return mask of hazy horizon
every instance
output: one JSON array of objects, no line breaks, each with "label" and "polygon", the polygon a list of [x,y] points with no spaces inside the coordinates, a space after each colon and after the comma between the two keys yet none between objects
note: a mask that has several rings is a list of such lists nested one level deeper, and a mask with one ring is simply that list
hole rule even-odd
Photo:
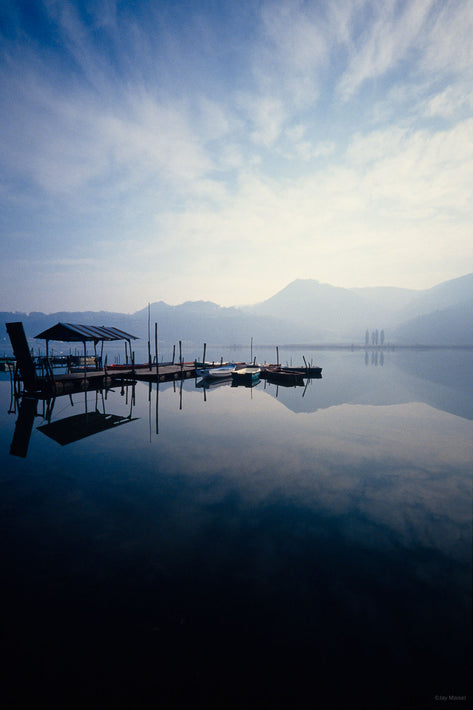
[{"label": "hazy horizon", "polygon": [[[157,300],[142,304],[132,311],[122,311],[114,309],[96,308],[88,308],[66,309],[58,306],[55,310],[42,311],[36,308],[26,310],[16,309],[3,312],[16,313],[30,315],[36,313],[42,313],[46,315],[62,312],[99,312],[103,311],[108,312],[122,313],[124,315],[133,315],[148,308],[148,305],[155,305],[159,303],[163,303],[167,306],[174,307],[186,305],[188,303],[207,303],[221,307],[226,308],[246,309],[261,305],[267,300],[284,292],[298,282],[303,281],[312,282],[323,287],[325,286],[332,287],[333,285],[313,279],[297,279],[290,283],[285,285],[278,291],[269,295],[266,300],[252,303],[235,303],[222,306],[209,299],[195,299],[183,301],[176,303],[170,303],[162,299]],[[369,290],[390,291],[403,290],[417,294],[429,289],[406,289],[395,287],[388,285],[379,285],[381,286],[355,287],[335,287],[354,292]],[[473,276],[473,274],[463,274],[452,281],[466,277]],[[434,284],[435,287],[442,284]]]},{"label": "hazy horizon", "polygon": [[421,290],[473,272],[472,208],[473,140],[473,46],[473,4],[465,2],[423,0],[383,2],[341,1],[183,2],[140,0],[130,6],[113,0],[86,3],[13,0],[0,8],[0,135],[2,260],[0,270],[0,310],[40,312],[100,310],[133,313],[158,300],[172,305],[201,300],[228,306],[261,303],[296,279],[308,278],[346,288],[385,286]]}]

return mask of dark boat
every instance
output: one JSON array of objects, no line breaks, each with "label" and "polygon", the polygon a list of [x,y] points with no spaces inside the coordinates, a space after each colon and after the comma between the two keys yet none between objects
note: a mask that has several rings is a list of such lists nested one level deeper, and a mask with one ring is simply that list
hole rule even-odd
[{"label": "dark boat", "polygon": [[290,370],[286,368],[275,366],[269,366],[264,369],[263,374],[266,379],[269,383],[276,384],[289,387],[294,386],[304,386],[304,371],[294,369]]},{"label": "dark boat", "polygon": [[317,378],[321,377],[322,373],[322,368],[318,366],[310,366],[306,367],[284,367],[282,368],[284,371],[302,373],[304,377],[308,377]]},{"label": "dark boat", "polygon": [[294,367],[271,364],[264,367],[265,372],[291,373],[305,377],[316,378],[321,378],[322,374],[322,368],[318,366],[306,366]]}]

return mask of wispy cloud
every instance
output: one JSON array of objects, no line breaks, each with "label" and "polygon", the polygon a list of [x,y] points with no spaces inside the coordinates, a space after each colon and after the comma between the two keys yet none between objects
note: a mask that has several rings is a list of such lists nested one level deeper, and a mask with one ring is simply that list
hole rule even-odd
[{"label": "wispy cloud", "polygon": [[409,52],[414,52],[420,41],[422,33],[426,31],[426,22],[435,0],[419,0],[409,3],[402,3],[395,0],[390,0],[386,2],[375,2],[364,8],[365,17],[369,20],[364,28],[357,36],[351,38],[349,50],[349,64],[338,84],[338,90],[345,100],[349,99],[362,85],[365,81],[379,77],[399,67],[406,59]]},{"label": "wispy cloud", "polygon": [[[0,51],[0,111],[2,231],[8,248],[3,257],[13,259],[17,234],[36,257],[39,243],[47,256],[87,271],[95,284],[93,257],[112,272],[141,276],[152,289],[153,273],[159,274],[159,299],[200,296],[225,303],[242,302],[241,289],[245,279],[252,284],[248,300],[257,300],[302,275],[342,284],[353,277],[356,262],[358,284],[373,283],[373,274],[387,283],[432,285],[432,273],[462,273],[472,267],[471,226],[473,19],[472,3],[397,0],[314,3],[287,1],[224,3],[211,14],[205,2],[186,6],[145,2],[134,5],[99,1],[88,4],[50,0],[38,5],[42,25],[27,23],[19,8],[9,11]],[[252,265],[235,244],[251,247]],[[81,244],[83,262],[78,265],[75,244]],[[447,230],[456,247],[442,245]],[[269,264],[263,279],[258,263]],[[436,249],[425,250],[431,239]]]}]

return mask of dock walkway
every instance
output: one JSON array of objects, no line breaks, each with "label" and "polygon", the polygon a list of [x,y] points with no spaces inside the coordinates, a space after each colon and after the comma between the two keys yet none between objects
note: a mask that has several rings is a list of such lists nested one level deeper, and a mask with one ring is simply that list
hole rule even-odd
[{"label": "dock walkway", "polygon": [[184,379],[196,376],[196,368],[194,364],[184,363],[182,365],[178,364],[158,366],[154,365],[150,368],[138,368],[134,369],[130,366],[129,368],[117,369],[111,368],[107,369],[107,375],[114,379],[133,379],[141,381],[165,382],[166,381]]},{"label": "dock walkway", "polygon": [[111,387],[115,384],[133,381],[156,382],[163,382],[190,378],[196,375],[195,365],[185,364],[183,366],[177,365],[167,365],[159,367],[157,372],[155,366],[150,369],[146,368],[133,369],[131,366],[118,369],[103,369],[94,371],[54,374],[48,377],[37,377],[35,387],[27,390],[29,395],[42,398],[71,393],[78,391],[99,389],[103,387]]},{"label": "dock walkway", "polygon": [[89,370],[85,373],[81,372],[54,374],[54,383],[80,382],[84,380],[96,381],[105,378],[118,381],[134,379],[140,381],[157,381],[162,382],[166,381],[190,378],[196,376],[196,369],[194,364],[185,363],[182,366],[178,364],[158,366],[157,369],[155,365],[150,368],[134,368],[131,366],[116,368],[106,368],[99,370]]}]

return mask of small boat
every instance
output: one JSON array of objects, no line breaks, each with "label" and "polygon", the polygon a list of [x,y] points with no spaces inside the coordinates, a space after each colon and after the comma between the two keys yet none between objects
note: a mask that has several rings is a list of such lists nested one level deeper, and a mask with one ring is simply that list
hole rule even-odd
[{"label": "small boat", "polygon": [[236,367],[235,364],[231,364],[218,367],[208,368],[201,370],[198,374],[204,378],[215,379],[231,378],[234,371]]},{"label": "small boat", "polygon": [[95,366],[87,366],[85,369],[84,366],[71,366],[69,369],[69,373],[73,374],[84,373],[84,369],[88,372],[95,372],[102,371],[103,368],[98,368]]},{"label": "small boat", "polygon": [[244,368],[235,369],[232,373],[232,379],[234,384],[241,384],[246,386],[250,386],[258,382],[260,377],[261,372],[261,368],[257,367],[242,367]]},{"label": "small boat", "polygon": [[322,374],[322,367],[316,366],[311,366],[303,367],[305,366],[297,367],[289,367],[285,366],[280,368],[286,372],[302,373],[304,377],[321,378]]},{"label": "small boat", "polygon": [[15,358],[3,357],[1,358],[0,359],[0,372],[14,371],[16,364]]},{"label": "small boat", "polygon": [[266,367],[264,370],[264,376],[269,383],[290,387],[291,386],[304,386],[304,374],[303,370],[291,369],[272,365]]}]

